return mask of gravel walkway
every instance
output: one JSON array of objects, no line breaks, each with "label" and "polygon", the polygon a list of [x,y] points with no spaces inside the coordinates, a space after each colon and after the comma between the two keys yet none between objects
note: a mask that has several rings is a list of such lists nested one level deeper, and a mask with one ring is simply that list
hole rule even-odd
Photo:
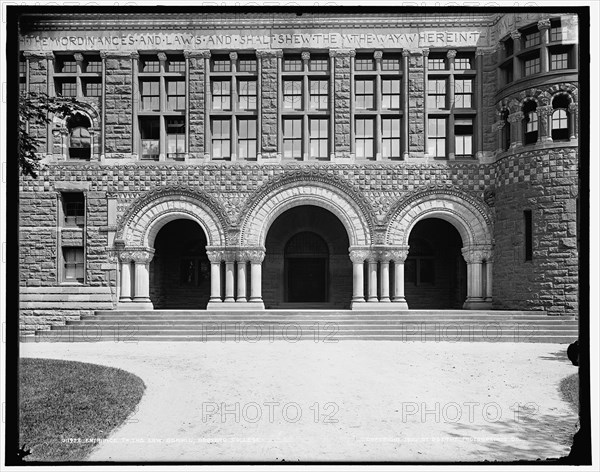
[{"label": "gravel walkway", "polygon": [[566,358],[566,345],[495,343],[447,343],[342,341],[337,343],[296,342],[223,343],[216,341],[205,343],[21,343],[21,356],[77,360],[122,368],[141,377],[148,387],[134,415],[95,449],[89,459],[95,461],[379,461],[463,461],[539,459],[554,458],[568,454],[578,420],[576,412],[561,398],[558,388],[561,379],[578,371]]}]

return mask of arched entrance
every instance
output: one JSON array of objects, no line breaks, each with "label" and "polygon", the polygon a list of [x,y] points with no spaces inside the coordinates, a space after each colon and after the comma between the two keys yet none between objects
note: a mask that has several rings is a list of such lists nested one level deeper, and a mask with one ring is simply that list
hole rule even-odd
[{"label": "arched entrance", "polygon": [[348,308],[352,295],[352,265],[348,255],[349,239],[344,226],[334,214],[318,206],[304,205],[287,210],[277,217],[269,229],[266,238],[266,255],[263,265],[263,275],[265,282],[263,286],[263,300],[267,308],[304,307]]},{"label": "arched entrance", "polygon": [[419,221],[410,231],[408,256],[404,264],[405,292],[405,297],[409,307],[413,309],[459,309],[463,307],[467,294],[467,274],[466,263],[461,252],[463,244],[460,234],[452,224],[439,218],[430,218]]},{"label": "arched entrance", "polygon": [[206,254],[207,238],[199,224],[192,220],[186,219],[177,219],[167,223],[158,231],[154,243],[155,254],[150,264],[150,298],[155,308],[160,309],[205,309],[210,295],[210,263]]}]

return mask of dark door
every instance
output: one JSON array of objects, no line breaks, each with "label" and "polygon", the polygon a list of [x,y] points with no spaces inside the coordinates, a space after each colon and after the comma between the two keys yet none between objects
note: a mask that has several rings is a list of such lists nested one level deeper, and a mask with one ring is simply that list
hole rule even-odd
[{"label": "dark door", "polygon": [[288,302],[327,302],[327,258],[287,258]]}]

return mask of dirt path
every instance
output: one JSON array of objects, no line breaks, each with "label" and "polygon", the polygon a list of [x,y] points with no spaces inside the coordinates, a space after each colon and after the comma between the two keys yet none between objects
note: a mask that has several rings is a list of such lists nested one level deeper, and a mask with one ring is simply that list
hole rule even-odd
[{"label": "dirt path", "polygon": [[578,415],[561,398],[558,388],[561,379],[577,371],[565,357],[566,345],[495,343],[445,343],[344,341],[336,343],[266,341],[255,343],[216,342],[200,343],[57,343],[21,344],[21,356],[67,359],[119,367],[140,376],[148,387],[136,413],[92,453],[90,461],[282,461],[450,461],[513,460],[557,457],[568,454]]}]

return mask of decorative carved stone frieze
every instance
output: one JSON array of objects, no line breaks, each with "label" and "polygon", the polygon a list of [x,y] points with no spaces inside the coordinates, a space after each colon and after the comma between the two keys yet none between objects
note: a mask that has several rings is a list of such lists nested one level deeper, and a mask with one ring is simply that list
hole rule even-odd
[{"label": "decorative carved stone frieze", "polygon": [[353,57],[357,54],[356,53],[355,49],[330,49],[329,54],[332,57]]},{"label": "decorative carved stone frieze", "polygon": [[259,58],[263,58],[282,57],[284,52],[280,49],[257,49],[256,52],[256,56]]}]

